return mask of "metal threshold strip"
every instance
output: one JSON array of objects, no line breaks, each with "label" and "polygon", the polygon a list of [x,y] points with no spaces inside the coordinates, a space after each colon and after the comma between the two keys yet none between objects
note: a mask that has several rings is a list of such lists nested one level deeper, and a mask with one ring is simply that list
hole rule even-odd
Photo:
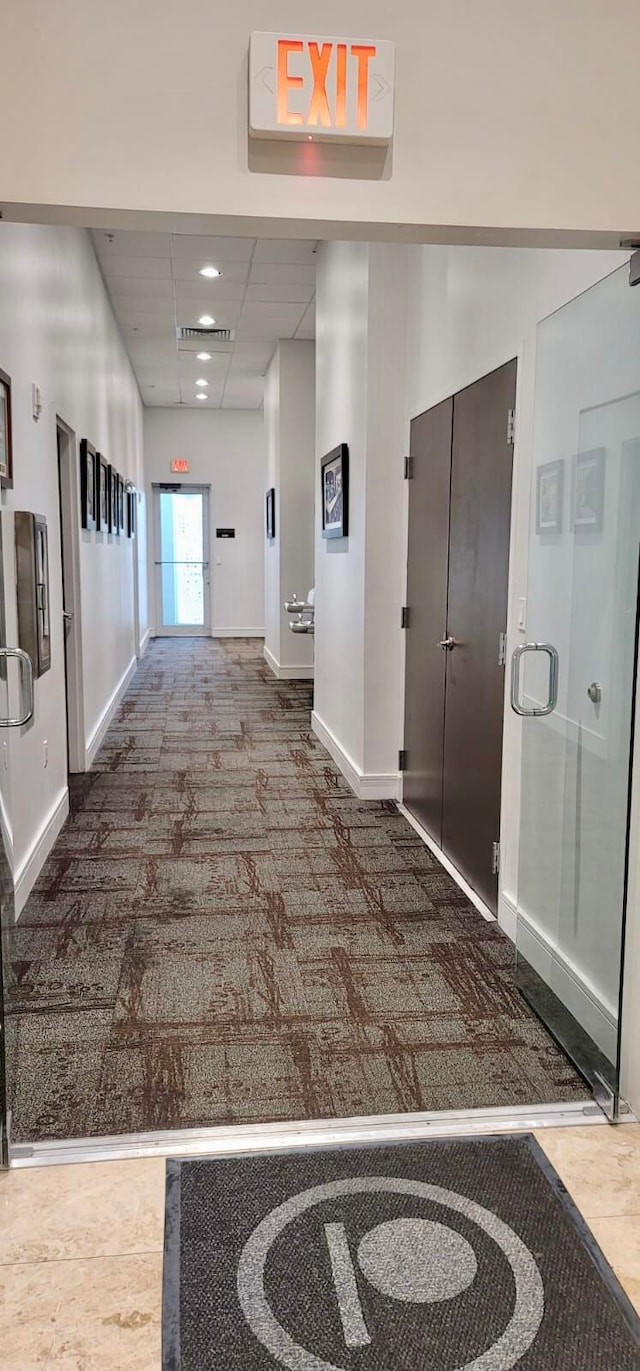
[{"label": "metal threshold strip", "polygon": [[303,1150],[307,1148],[333,1147],[436,1138],[518,1133],[549,1128],[607,1124],[605,1116],[593,1101],[575,1103],[383,1115],[354,1118],[225,1126],[159,1131],[110,1137],[18,1144],[11,1146],[11,1166],[16,1168],[138,1158],[202,1156],[220,1157],[240,1154]]}]

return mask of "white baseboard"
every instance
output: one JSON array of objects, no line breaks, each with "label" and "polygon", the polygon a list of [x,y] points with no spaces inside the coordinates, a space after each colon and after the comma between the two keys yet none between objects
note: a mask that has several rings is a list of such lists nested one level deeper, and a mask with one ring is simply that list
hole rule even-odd
[{"label": "white baseboard", "polygon": [[358,798],[365,799],[389,799],[398,800],[400,792],[400,773],[364,773],[342,747],[335,736],[313,710],[312,715],[312,730],[325,747]]},{"label": "white baseboard", "polygon": [[141,661],[145,654],[152,636],[152,632],[151,628],[148,628],[142,638],[139,645],[137,656]]},{"label": "white baseboard", "polygon": [[211,634],[211,638],[264,638],[265,634],[264,628],[250,628],[238,627],[236,628],[220,628],[212,629]]},{"label": "white baseboard", "polygon": [[69,791],[66,785],[50,811],[34,840],[28,853],[14,873],[15,911],[15,918],[18,919],[67,818],[69,811]]},{"label": "white baseboard", "polygon": [[428,848],[436,857],[439,862],[486,921],[495,922],[495,915],[468,883],[452,862],[419,822],[401,802],[398,807],[400,811]]},{"label": "white baseboard", "polygon": [[281,665],[265,644],[263,651],[264,658],[275,677],[280,680],[313,680],[314,676],[314,668],[313,664],[289,665]]},{"label": "white baseboard", "polygon": [[608,1005],[589,978],[582,972],[535,921],[514,906],[504,895],[501,903],[511,908],[516,927],[517,946],[526,961],[549,987],[610,1060],[615,1060],[617,1048],[617,1014],[612,1006]]},{"label": "white baseboard", "polygon": [[127,668],[109,699],[92,734],[86,743],[85,756],[85,769],[89,770],[100,747],[119,704],[137,670],[137,658],[133,657]]}]

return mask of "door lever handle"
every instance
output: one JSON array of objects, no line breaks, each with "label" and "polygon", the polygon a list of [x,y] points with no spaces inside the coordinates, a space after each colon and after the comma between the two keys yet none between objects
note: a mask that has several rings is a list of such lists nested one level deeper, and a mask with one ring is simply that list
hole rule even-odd
[{"label": "door lever handle", "polygon": [[454,639],[451,635],[441,640],[440,640],[438,645],[444,650],[448,651],[452,651],[456,644]]}]

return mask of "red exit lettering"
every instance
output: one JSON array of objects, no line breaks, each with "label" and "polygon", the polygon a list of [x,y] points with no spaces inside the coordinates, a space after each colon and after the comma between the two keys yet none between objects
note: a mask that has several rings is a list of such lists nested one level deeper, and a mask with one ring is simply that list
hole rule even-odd
[{"label": "red exit lettering", "polygon": [[[331,128],[345,128],[347,121],[347,104],[348,54],[355,59],[356,75],[356,120],[358,130],[366,130],[368,121],[369,63],[376,55],[376,46],[370,45],[305,41],[298,39],[279,39],[278,44],[277,77],[277,116],[279,125]],[[304,53],[305,49],[310,64],[313,88],[306,118],[299,112],[289,109],[289,92],[301,89],[305,84],[304,76],[289,73],[289,55]],[[336,51],[335,80],[332,84],[333,110],[327,86],[329,69],[334,47]]]}]

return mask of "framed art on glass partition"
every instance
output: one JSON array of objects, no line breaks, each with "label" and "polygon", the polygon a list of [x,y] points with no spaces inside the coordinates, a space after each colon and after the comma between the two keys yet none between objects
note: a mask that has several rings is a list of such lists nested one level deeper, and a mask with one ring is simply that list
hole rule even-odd
[{"label": "framed art on glass partition", "polygon": [[11,380],[7,373],[0,369],[0,486],[10,488],[13,484],[12,424],[11,405]]}]

